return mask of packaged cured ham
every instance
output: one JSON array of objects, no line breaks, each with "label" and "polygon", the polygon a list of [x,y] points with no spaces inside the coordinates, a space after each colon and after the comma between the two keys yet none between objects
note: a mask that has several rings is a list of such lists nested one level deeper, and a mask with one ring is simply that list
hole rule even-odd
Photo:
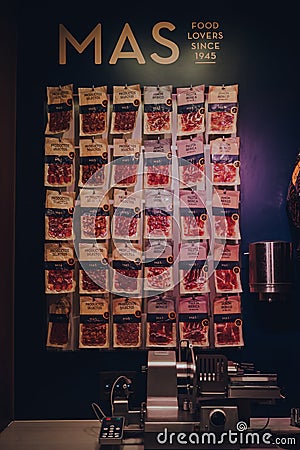
[{"label": "packaged cured ham", "polygon": [[108,157],[109,153],[107,140],[102,138],[94,138],[80,139],[79,143],[80,151],[80,159],[78,187],[97,188],[102,188],[107,186],[108,182],[109,172]]},{"label": "packaged cured ham", "polygon": [[144,140],[144,147],[145,151],[144,158],[144,188],[167,188],[171,186],[172,174],[172,160],[171,139],[160,139],[156,140]]},{"label": "packaged cured ham", "polygon": [[236,133],[237,129],[238,99],[238,86],[236,83],[235,85],[209,86],[208,91],[208,101],[207,105],[208,109],[207,114],[207,123],[206,130],[208,134],[232,134]]},{"label": "packaged cured ham", "polygon": [[180,340],[189,340],[193,346],[205,347],[209,347],[209,328],[208,305],[208,297],[207,293],[202,295],[187,295],[179,297],[178,315]]},{"label": "packaged cured ham", "polygon": [[107,86],[96,86],[98,87],[78,88],[79,106],[79,136],[87,136],[103,134],[107,132],[107,113],[108,105]]},{"label": "packaged cured ham", "polygon": [[80,219],[81,231],[81,239],[88,239],[92,240],[99,239],[105,240],[110,238],[110,201],[107,193],[103,191],[95,191],[91,193],[91,191],[83,189],[80,194],[80,207],[81,215]]},{"label": "packaged cured ham", "polygon": [[180,206],[179,211],[180,215],[181,237],[184,240],[192,240],[209,239],[208,217],[205,202],[206,204],[206,191],[201,191],[187,190],[181,189],[179,192]]},{"label": "packaged cured ham", "polygon": [[58,294],[74,292],[76,287],[75,272],[74,248],[71,244],[65,242],[61,243],[46,243],[44,247],[45,283],[45,294]]},{"label": "packaged cured ham", "polygon": [[173,196],[171,191],[157,189],[145,190],[145,224],[144,237],[147,238],[164,239],[172,237],[173,223]]},{"label": "packaged cured ham", "polygon": [[113,323],[113,348],[136,348],[141,347],[142,339],[141,333],[142,299],[140,298],[116,298],[112,299]]},{"label": "packaged cured ham", "polygon": [[110,344],[109,339],[109,299],[106,297],[102,297],[80,296],[80,312],[79,335],[79,348],[108,348]]},{"label": "packaged cured ham", "polygon": [[118,189],[114,189],[114,211],[112,219],[112,238],[124,240],[139,240],[141,235],[141,191],[134,192],[130,192],[126,190]]},{"label": "packaged cured ham", "polygon": [[66,132],[70,129],[73,118],[73,84],[69,84],[63,86],[47,87],[47,122],[45,132],[45,134],[53,135],[54,134],[60,134]]},{"label": "packaged cured ham", "polygon": [[113,134],[119,134],[132,133],[136,126],[138,112],[141,104],[141,90],[139,84],[134,84],[136,85],[113,86],[113,100],[112,115],[111,128],[110,132]]},{"label": "packaged cured ham", "polygon": [[205,167],[203,135],[201,135],[193,138],[181,139],[176,141],[178,161],[180,188],[196,187],[197,190],[205,190]]},{"label": "packaged cured ham", "polygon": [[83,294],[102,293],[108,290],[109,286],[108,277],[109,276],[108,255],[107,246],[103,243],[96,242],[98,243],[79,243],[79,260],[80,264],[79,273],[79,293]]},{"label": "packaged cured ham", "polygon": [[140,295],[142,287],[142,250],[140,245],[129,242],[118,242],[112,253],[112,291],[118,294],[118,293],[134,295]]},{"label": "packaged cured ham", "polygon": [[241,236],[240,234],[239,215],[239,204],[240,192],[226,189],[222,190],[218,189],[213,189],[212,203],[213,227],[214,237],[217,239],[226,239],[239,240]]},{"label": "packaged cured ham", "polygon": [[144,279],[144,287],[145,291],[155,291],[166,292],[173,288],[174,284],[173,273],[173,264],[174,260],[173,253],[173,248],[170,243],[162,241],[151,241],[146,244],[145,249]]},{"label": "packaged cured ham", "polygon": [[217,296],[214,300],[214,335],[215,347],[239,347],[244,346],[242,325],[241,308],[241,299],[239,295],[224,295],[222,296]]},{"label": "packaged cured ham", "polygon": [[112,173],[112,187],[124,187],[126,188],[135,186],[137,182],[138,170],[141,151],[141,144],[140,140],[132,139],[113,139],[113,150]]},{"label": "packaged cured ham", "polygon": [[53,137],[45,137],[45,147],[44,184],[45,186],[60,187],[66,187],[72,185],[74,182],[74,162],[75,152],[73,143],[69,140],[65,139],[60,139]]},{"label": "packaged cured ham", "polygon": [[212,183],[215,185],[240,185],[240,173],[239,166],[240,168],[239,153],[240,141],[239,137],[224,137],[222,138],[218,138],[210,142],[210,149],[212,169]]},{"label": "packaged cured ham", "polygon": [[187,87],[177,87],[177,134],[178,136],[203,133],[205,129],[205,111],[204,102],[205,84]]},{"label": "packaged cured ham", "polygon": [[73,231],[73,217],[75,196],[75,192],[60,192],[52,190],[46,190],[46,200],[45,204],[46,208],[45,213],[45,240],[71,240],[74,238]]},{"label": "packaged cured ham", "polygon": [[215,266],[214,274],[215,288],[217,293],[237,293],[242,292],[241,280],[240,273],[240,265],[239,244],[230,245],[225,243],[225,245],[216,243],[214,249],[214,268]]},{"label": "packaged cured ham", "polygon": [[164,134],[171,133],[172,129],[172,113],[173,109],[172,98],[172,85],[166,85],[164,86],[144,86],[144,134]]},{"label": "packaged cured ham", "polygon": [[191,243],[180,243],[179,260],[180,290],[180,294],[195,293],[209,293],[208,276],[207,249],[207,244],[202,242],[193,242]]},{"label": "packaged cured ham", "polygon": [[176,347],[176,311],[175,307],[176,305],[174,297],[167,294],[147,298],[147,312],[146,335],[146,347]]},{"label": "packaged cured ham", "polygon": [[50,301],[48,313],[48,324],[47,341],[46,343],[47,347],[52,347],[62,349],[66,349],[70,348],[71,342],[71,325],[70,321],[71,309],[71,299],[67,296],[59,296],[54,298]]}]

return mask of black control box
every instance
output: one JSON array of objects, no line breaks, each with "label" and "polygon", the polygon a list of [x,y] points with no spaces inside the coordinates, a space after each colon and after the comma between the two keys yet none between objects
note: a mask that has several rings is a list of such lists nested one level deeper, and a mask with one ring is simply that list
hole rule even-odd
[{"label": "black control box", "polygon": [[102,420],[99,437],[99,442],[101,445],[114,444],[121,444],[123,436],[124,424],[124,417],[104,417]]}]

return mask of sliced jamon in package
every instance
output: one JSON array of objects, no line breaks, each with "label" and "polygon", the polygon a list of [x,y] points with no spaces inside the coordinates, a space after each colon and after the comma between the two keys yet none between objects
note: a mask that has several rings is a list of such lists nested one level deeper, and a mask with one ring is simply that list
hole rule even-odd
[{"label": "sliced jamon in package", "polygon": [[192,240],[207,239],[209,238],[208,217],[206,207],[206,192],[202,191],[186,190],[182,189],[179,191],[180,205],[180,214],[181,236],[183,240]]},{"label": "sliced jamon in package", "polygon": [[71,340],[71,326],[70,319],[71,311],[72,307],[70,298],[67,296],[55,296],[50,301],[48,312],[48,324],[47,341],[46,343],[47,347],[51,347],[63,349],[67,349],[70,348]]},{"label": "sliced jamon in package", "polygon": [[80,151],[80,159],[78,187],[95,188],[101,188],[107,186],[109,174],[108,171],[109,166],[108,163],[108,143],[106,139],[98,138],[94,138],[90,139],[80,139],[79,143]]},{"label": "sliced jamon in package", "polygon": [[178,319],[179,323],[179,328],[180,340],[189,340],[193,346],[208,347],[209,345],[209,329],[208,306],[208,297],[207,293],[202,295],[187,295],[179,297],[179,311],[178,309],[179,317]]},{"label": "sliced jamon in package", "polygon": [[209,293],[208,274],[207,251],[207,244],[202,242],[193,242],[191,243],[181,243],[180,247],[179,256],[180,294],[193,293]]},{"label": "sliced jamon in package", "polygon": [[196,186],[197,190],[201,190],[205,189],[205,167],[203,135],[192,138],[176,140],[178,161],[180,188],[186,188]]},{"label": "sliced jamon in package", "polygon": [[108,103],[107,86],[96,86],[98,87],[78,88],[79,104],[79,136],[87,136],[103,134],[107,131],[107,115]]},{"label": "sliced jamon in package", "polygon": [[214,300],[214,333],[215,347],[239,347],[244,346],[242,325],[241,308],[241,299],[239,295],[227,295],[225,296],[217,296]]},{"label": "sliced jamon in package", "polygon": [[108,253],[106,244],[97,242],[92,244],[88,243],[79,243],[79,260],[80,264],[79,275],[79,293],[81,294],[102,293],[108,290],[108,275],[109,271],[108,260]]},{"label": "sliced jamon in package", "polygon": [[171,139],[162,139],[154,140],[144,140],[144,147],[145,151],[144,158],[145,158],[144,165],[144,188],[167,188],[171,186],[172,172],[172,160]]},{"label": "sliced jamon in package", "polygon": [[212,206],[213,226],[212,226],[215,238],[220,239],[238,240],[241,238],[239,220],[239,206],[240,192],[226,189],[221,190],[219,189],[213,189]]},{"label": "sliced jamon in package", "polygon": [[173,252],[173,248],[171,244],[160,241],[150,241],[145,248],[145,256],[144,289],[147,291],[157,291],[164,292],[172,289],[174,285],[173,272],[173,265],[174,261]]},{"label": "sliced jamon in package", "polygon": [[60,134],[66,132],[70,129],[73,118],[73,84],[68,84],[68,85],[52,87],[47,87],[47,122],[46,127],[45,134]]},{"label": "sliced jamon in package", "polygon": [[112,291],[116,293],[129,294],[140,294],[142,286],[142,250],[140,245],[129,242],[118,242],[113,250],[112,257],[112,269],[113,267],[112,276]]},{"label": "sliced jamon in package", "polygon": [[114,239],[131,240],[139,240],[141,233],[141,192],[130,192],[126,190],[118,189],[114,189],[114,213],[112,219],[112,236]]},{"label": "sliced jamon in package", "polygon": [[210,147],[212,170],[212,182],[216,185],[240,185],[240,173],[239,166],[240,168],[239,153],[240,141],[239,137],[224,137],[210,141]]},{"label": "sliced jamon in package", "polygon": [[225,245],[216,243],[214,249],[214,276],[215,288],[217,293],[237,293],[242,292],[242,287],[241,283],[240,270],[239,244],[230,245],[225,243]]},{"label": "sliced jamon in package", "polygon": [[[100,239],[104,240],[110,238],[110,205],[109,198],[106,192],[94,191],[91,195],[91,191],[83,189],[80,194],[80,207],[81,215],[80,219],[81,229],[81,239]],[[92,204],[92,200],[97,203]]]},{"label": "sliced jamon in package", "polygon": [[57,294],[74,292],[76,287],[75,274],[74,248],[71,244],[65,242],[61,243],[46,243],[44,247],[45,283],[45,293],[50,294]]},{"label": "sliced jamon in package", "polygon": [[172,98],[172,85],[166,85],[164,86],[144,86],[144,134],[160,134],[171,133],[172,129],[172,113],[173,109]]},{"label": "sliced jamon in package", "polygon": [[140,140],[132,139],[114,139],[113,144],[113,151],[112,174],[112,187],[134,187],[137,182],[139,162],[141,151],[141,144]]},{"label": "sliced jamon in package", "polygon": [[80,296],[80,312],[79,335],[79,348],[109,348],[109,299],[105,297],[100,297]]},{"label": "sliced jamon in package", "polygon": [[172,216],[173,218],[173,196],[171,191],[156,189],[149,190],[145,191],[145,224],[144,236],[147,238],[154,238],[163,239],[172,237],[173,223]]},{"label": "sliced jamon in package", "polygon": [[45,213],[45,240],[71,240],[74,238],[73,231],[73,217],[75,197],[75,192],[60,192],[52,190],[46,190],[46,200],[45,204],[46,208]]},{"label": "sliced jamon in package", "polygon": [[237,129],[238,99],[238,86],[236,83],[235,85],[209,86],[208,95],[208,101],[207,124],[206,130],[208,134],[232,134],[236,133]]},{"label": "sliced jamon in package", "polygon": [[174,297],[166,293],[166,294],[148,298],[147,305],[146,344],[147,347],[176,347],[176,308],[175,310],[176,303]]},{"label": "sliced jamon in package", "polygon": [[132,133],[135,129],[137,121],[138,112],[141,104],[141,93],[140,84],[135,85],[113,86],[113,102],[112,117],[111,128],[110,132],[113,134],[119,134]]},{"label": "sliced jamon in package", "polygon": [[203,133],[205,129],[205,123],[204,119],[205,115],[204,100],[205,85],[196,85],[198,86],[182,87],[177,87],[177,116],[178,120],[177,127],[177,134],[178,136]]},{"label": "sliced jamon in package", "polygon": [[73,143],[69,140],[65,139],[60,139],[53,137],[45,137],[45,151],[44,182],[44,186],[63,187],[70,186],[74,181],[74,162],[75,152]]},{"label": "sliced jamon in package", "polygon": [[113,347],[118,348],[137,348],[141,346],[142,337],[141,332],[142,298],[118,298],[120,297],[112,299],[113,323]]}]

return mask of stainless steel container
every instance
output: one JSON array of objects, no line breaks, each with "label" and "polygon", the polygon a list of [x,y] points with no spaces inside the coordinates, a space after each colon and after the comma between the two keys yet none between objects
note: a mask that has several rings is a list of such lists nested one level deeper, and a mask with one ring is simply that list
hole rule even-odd
[{"label": "stainless steel container", "polygon": [[259,294],[259,299],[269,301],[285,299],[292,289],[292,274],[293,270],[292,261],[292,243],[283,241],[263,241],[259,242],[250,243],[249,248],[249,280],[250,292],[254,292]]}]

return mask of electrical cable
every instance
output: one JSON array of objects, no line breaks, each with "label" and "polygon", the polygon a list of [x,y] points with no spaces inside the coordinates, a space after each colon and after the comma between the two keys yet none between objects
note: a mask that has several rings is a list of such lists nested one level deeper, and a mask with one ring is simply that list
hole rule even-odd
[{"label": "electrical cable", "polygon": [[269,424],[270,420],[270,418],[269,416],[265,424],[262,428],[255,429],[251,429],[251,431],[258,432],[265,430]]},{"label": "electrical cable", "polygon": [[[91,405],[92,408],[97,418],[101,423],[102,419],[106,417],[106,415],[101,408],[97,403],[93,402]],[[102,415],[102,417],[101,419],[98,413],[99,410]],[[97,410],[98,408],[98,412]]]},{"label": "electrical cable", "polygon": [[116,384],[122,379],[124,379],[129,385],[131,382],[131,380],[124,375],[120,375],[122,376],[117,377],[112,386],[110,394],[110,399],[111,413],[113,416],[113,396]]}]

